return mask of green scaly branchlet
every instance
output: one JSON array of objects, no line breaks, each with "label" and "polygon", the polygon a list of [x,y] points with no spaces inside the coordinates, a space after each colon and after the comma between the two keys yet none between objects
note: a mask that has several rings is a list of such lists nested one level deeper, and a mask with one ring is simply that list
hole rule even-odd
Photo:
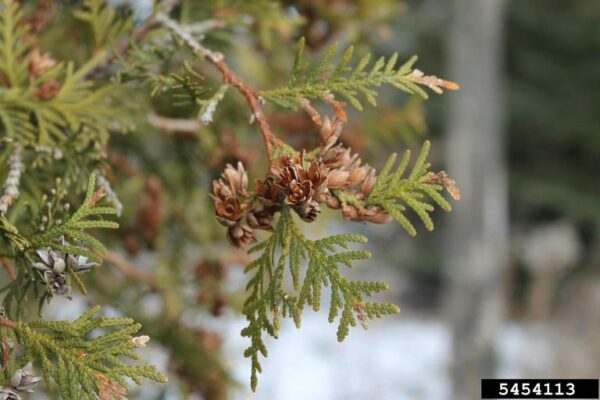
[{"label": "green scaly branchlet", "polygon": [[125,378],[129,378],[139,385],[144,378],[164,383],[167,379],[152,366],[130,364],[126,359],[138,360],[135,348],[144,346],[147,338],[134,336],[142,326],[127,318],[108,318],[95,315],[101,310],[98,306],[92,308],[74,322],[40,320],[27,323],[2,320],[2,325],[9,327],[24,350],[22,362],[32,362],[40,367],[46,384],[51,387],[56,385],[61,397],[66,400],[123,398],[127,394],[128,384]]},{"label": "green scaly branchlet", "polygon": [[291,74],[287,83],[284,87],[261,91],[260,95],[265,99],[270,100],[283,107],[297,109],[305,99],[312,100],[320,99],[327,100],[328,94],[336,94],[347,101],[358,110],[362,110],[363,106],[359,98],[364,97],[372,106],[376,106],[377,89],[384,85],[388,85],[410,94],[416,94],[427,100],[428,94],[418,85],[423,85],[438,93],[442,93],[442,88],[452,90],[458,89],[458,85],[453,82],[440,79],[434,76],[426,76],[420,71],[412,68],[417,60],[417,56],[413,56],[409,60],[397,67],[399,56],[396,52],[390,58],[380,57],[371,65],[371,54],[365,54],[354,66],[350,66],[354,55],[354,48],[350,47],[345,51],[337,65],[333,65],[329,62],[337,50],[337,44],[331,45],[324,53],[319,60],[312,64],[307,62],[303,58],[305,41],[303,37],[298,43],[296,55]]},{"label": "green scaly branchlet", "polygon": [[[299,329],[303,308],[308,305],[315,311],[320,311],[322,287],[330,287],[331,294],[329,321],[333,322],[339,317],[337,337],[340,342],[348,335],[349,327],[357,325],[357,320],[366,328],[368,319],[381,317],[399,312],[399,308],[392,304],[370,303],[363,299],[385,290],[389,287],[385,282],[371,282],[351,281],[343,277],[339,269],[343,264],[351,269],[353,261],[369,259],[371,255],[366,251],[348,250],[350,243],[366,243],[366,237],[354,234],[341,234],[318,240],[307,239],[295,224],[290,209],[286,207],[282,212],[270,238],[250,249],[248,253],[259,253],[258,257],[247,266],[245,270],[251,277],[246,287],[249,292],[242,311],[248,322],[248,326],[242,330],[242,335],[250,338],[251,344],[244,354],[251,359],[252,367],[251,387],[255,391],[257,383],[257,374],[262,372],[258,354],[267,357],[267,350],[262,337],[263,331],[274,337],[278,336],[281,318],[291,317]],[[286,270],[291,274],[292,282],[285,282]],[[308,263],[306,269],[302,272],[304,260]]]}]

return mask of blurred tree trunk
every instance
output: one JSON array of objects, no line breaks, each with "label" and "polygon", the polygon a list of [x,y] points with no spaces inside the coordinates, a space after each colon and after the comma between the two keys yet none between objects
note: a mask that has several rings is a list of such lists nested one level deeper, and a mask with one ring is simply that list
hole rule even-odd
[{"label": "blurred tree trunk", "polygon": [[475,399],[480,397],[480,378],[494,376],[494,340],[504,314],[502,272],[506,263],[508,220],[507,206],[506,169],[504,165],[502,71],[504,0],[453,0],[448,3],[451,10],[447,49],[449,64],[448,78],[460,83],[461,91],[450,99],[447,145],[448,172],[457,181],[463,196],[449,219],[446,261],[449,283],[448,302],[453,333],[454,364],[452,366],[453,400]]}]

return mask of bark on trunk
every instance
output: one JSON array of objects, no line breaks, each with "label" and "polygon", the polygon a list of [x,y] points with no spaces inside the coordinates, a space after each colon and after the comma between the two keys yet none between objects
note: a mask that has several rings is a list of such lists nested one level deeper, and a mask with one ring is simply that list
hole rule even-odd
[{"label": "bark on trunk", "polygon": [[454,361],[452,366],[453,400],[480,398],[480,378],[494,376],[494,340],[503,317],[503,285],[502,274],[506,261],[508,223],[506,183],[502,133],[503,129],[502,62],[502,36],[504,0],[451,0],[451,17],[447,46],[449,65],[448,78],[460,83],[461,91],[450,99],[447,144],[448,171],[455,178],[463,195],[450,217],[448,231],[446,266],[449,284],[448,300],[453,336]]}]

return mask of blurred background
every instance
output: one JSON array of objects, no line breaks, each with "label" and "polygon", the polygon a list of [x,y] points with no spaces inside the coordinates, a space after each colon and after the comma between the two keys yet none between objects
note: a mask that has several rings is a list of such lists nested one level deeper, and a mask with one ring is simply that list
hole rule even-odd
[{"label": "blurred background", "polygon": [[[370,226],[341,222],[336,214],[306,231],[318,236],[338,231],[356,231],[367,234],[374,257],[348,273],[353,277],[386,280],[391,286],[384,298],[401,306],[400,315],[372,322],[369,330],[354,329],[343,344],[336,343],[335,327],[328,324],[325,313],[305,313],[300,331],[286,320],[279,339],[268,341],[269,352],[256,394],[248,392],[250,364],[241,354],[248,343],[238,334],[245,322],[238,313],[245,283],[242,267],[246,259],[223,244],[223,230],[214,222],[212,205],[206,196],[210,180],[218,175],[225,164],[238,159],[262,169],[260,149],[238,98],[224,103],[215,116],[215,124],[187,132],[164,128],[165,121],[190,118],[194,111],[174,107],[169,92],[150,99],[149,93],[129,93],[129,102],[140,106],[137,125],[143,134],[114,136],[109,157],[116,189],[126,206],[113,260],[155,275],[167,292],[136,288],[116,269],[93,278],[96,291],[111,292],[117,309],[142,320],[153,339],[145,355],[172,377],[168,387],[145,385],[137,392],[140,399],[168,399],[457,400],[479,398],[480,378],[591,378],[600,376],[600,116],[600,2],[587,0],[411,0],[403,1],[304,0],[283,2],[265,17],[269,1],[242,26],[207,33],[205,42],[232,57],[232,67],[256,87],[269,88],[289,71],[293,40],[304,35],[313,56],[319,55],[335,40],[343,47],[355,43],[357,54],[389,55],[397,50],[403,59],[419,54],[419,69],[459,83],[462,90],[423,101],[392,90],[382,91],[378,107],[351,113],[343,139],[379,169],[389,154],[432,140],[434,169],[445,169],[463,191],[451,214],[437,213],[434,233],[421,229],[417,238],[409,238],[398,225]],[[317,143],[305,115],[267,108],[277,130],[298,147]],[[58,39],[86,29],[59,15],[43,39],[58,57],[79,55]],[[187,1],[180,12],[191,23],[226,13],[228,2]],[[95,298],[92,290],[91,299],[55,300],[48,310],[58,318],[72,318]],[[122,10],[132,7],[141,19],[150,9],[151,1],[111,1]],[[191,231],[195,239],[190,251],[180,248]],[[198,66],[204,76],[215,78],[209,66]]]}]

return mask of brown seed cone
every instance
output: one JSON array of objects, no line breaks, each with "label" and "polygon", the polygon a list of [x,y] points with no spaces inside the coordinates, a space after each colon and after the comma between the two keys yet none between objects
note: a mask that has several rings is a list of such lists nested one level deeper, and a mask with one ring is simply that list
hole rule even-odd
[{"label": "brown seed cone", "polygon": [[321,164],[314,160],[309,167],[309,168],[304,179],[310,180],[314,187],[317,188],[325,182],[327,178],[327,173],[325,169]]},{"label": "brown seed cone", "polygon": [[[326,169],[317,161],[313,161],[308,168],[304,168],[304,155],[302,152],[298,157],[292,158],[287,155],[282,156],[275,164],[270,171],[270,176],[263,182],[257,181],[258,195],[265,206],[279,205],[283,203],[296,207],[303,207],[316,200],[319,201],[324,199],[327,188],[324,184],[327,179]],[[307,215],[305,212],[301,211],[302,215]]]},{"label": "brown seed cone", "polygon": [[333,147],[339,139],[342,130],[343,124],[335,117],[332,122],[329,117],[325,117],[324,121],[321,127],[320,133],[320,137],[322,149],[321,151],[325,152]]},{"label": "brown seed cone", "polygon": [[313,190],[312,183],[307,180],[302,182],[292,181],[289,186],[288,192],[288,196],[286,198],[286,203],[291,205],[298,206],[302,206],[309,203],[312,199]]},{"label": "brown seed cone", "polygon": [[325,202],[330,194],[328,189],[326,185],[322,185],[321,187],[314,191],[313,200],[317,201],[319,203]]},{"label": "brown seed cone", "polygon": [[344,203],[343,205],[342,203],[342,214],[343,218],[348,220],[355,221],[360,221],[361,219],[359,216],[358,210],[356,207]]},{"label": "brown seed cone", "polygon": [[366,208],[359,209],[359,217],[364,220],[373,223],[380,224],[384,224],[389,223],[392,219],[391,215],[386,212],[382,207],[378,206],[370,206]]},{"label": "brown seed cone", "polygon": [[329,194],[327,196],[325,201],[328,206],[333,209],[339,209],[341,206],[341,204],[338,198],[333,195]]},{"label": "brown seed cone", "polygon": [[345,219],[353,221],[363,221],[379,224],[384,224],[390,222],[392,218],[382,207],[378,206],[358,207],[346,204],[342,204],[342,215]]},{"label": "brown seed cone", "polygon": [[229,227],[227,231],[227,238],[230,243],[234,246],[239,248],[243,248],[247,245],[253,243],[257,241],[252,229],[247,225],[239,223]]},{"label": "brown seed cone", "polygon": [[242,217],[247,205],[241,203],[234,192],[229,185],[227,185],[221,180],[215,180],[213,183],[213,194],[212,196],[215,202],[215,211],[217,219],[223,226],[234,226]]},{"label": "brown seed cone", "polygon": [[328,192],[328,190],[326,183],[327,179],[327,172],[324,166],[317,161],[313,161],[310,166],[308,170],[305,178],[311,182],[313,191],[312,196],[313,200],[319,202],[323,202]]},{"label": "brown seed cone", "polygon": [[327,181],[327,187],[330,189],[335,189],[343,187],[347,184],[350,177],[350,173],[346,171],[342,170],[334,170],[329,173]]},{"label": "brown seed cone", "polygon": [[375,175],[375,171],[376,170],[372,169],[368,177],[365,178],[361,187],[360,192],[364,197],[368,196],[373,189],[375,185],[377,178]]},{"label": "brown seed cone", "polygon": [[326,170],[319,162],[313,161],[307,170],[304,166],[304,155],[302,152],[299,156],[293,159],[288,156],[283,156],[280,162],[281,166],[277,166],[273,168],[272,172],[278,179],[278,183],[283,187],[287,188],[294,181],[302,182],[306,181],[310,181],[315,189],[324,183],[326,179]]},{"label": "brown seed cone", "polygon": [[235,195],[230,186],[227,184],[221,179],[217,180],[213,180],[212,184],[213,184],[213,196],[221,199],[225,199],[229,197],[234,197]]},{"label": "brown seed cone", "polygon": [[285,188],[279,184],[274,176],[270,175],[263,181],[257,180],[256,183],[257,191],[257,195],[261,202],[267,207],[277,206],[281,204],[284,200],[286,196]]},{"label": "brown seed cone", "polygon": [[244,195],[248,194],[246,191],[248,183],[248,177],[246,172],[241,161],[238,161],[237,168],[236,170],[231,164],[227,164],[222,176],[225,181],[229,183],[229,185],[234,192]]},{"label": "brown seed cone", "polygon": [[349,183],[350,186],[355,186],[361,183],[367,176],[371,168],[367,165],[363,165],[365,166],[358,167],[354,169],[350,172]]},{"label": "brown seed cone", "polygon": [[215,202],[215,207],[217,219],[222,225],[229,226],[233,225],[241,219],[243,212],[245,207],[241,204],[237,198],[231,197],[224,200],[216,199]]},{"label": "brown seed cone", "polygon": [[317,218],[321,211],[319,203],[315,201],[310,202],[300,206],[293,206],[294,211],[298,214],[300,218],[306,222],[313,222]]},{"label": "brown seed cone", "polygon": [[351,155],[351,149],[344,147],[341,143],[322,152],[320,157],[323,164],[327,169],[331,170],[338,169],[342,169],[347,167],[355,161],[358,157],[358,155]]},{"label": "brown seed cone", "polygon": [[262,209],[258,210],[254,210],[248,213],[246,219],[249,226],[254,229],[258,229],[267,230],[271,231],[273,229],[272,224],[275,212],[279,211],[279,207],[272,206],[274,207],[266,207]]},{"label": "brown seed cone", "polygon": [[321,145],[322,144],[323,145],[327,144],[333,132],[333,127],[330,118],[326,116],[323,120],[319,134],[320,134]]}]

